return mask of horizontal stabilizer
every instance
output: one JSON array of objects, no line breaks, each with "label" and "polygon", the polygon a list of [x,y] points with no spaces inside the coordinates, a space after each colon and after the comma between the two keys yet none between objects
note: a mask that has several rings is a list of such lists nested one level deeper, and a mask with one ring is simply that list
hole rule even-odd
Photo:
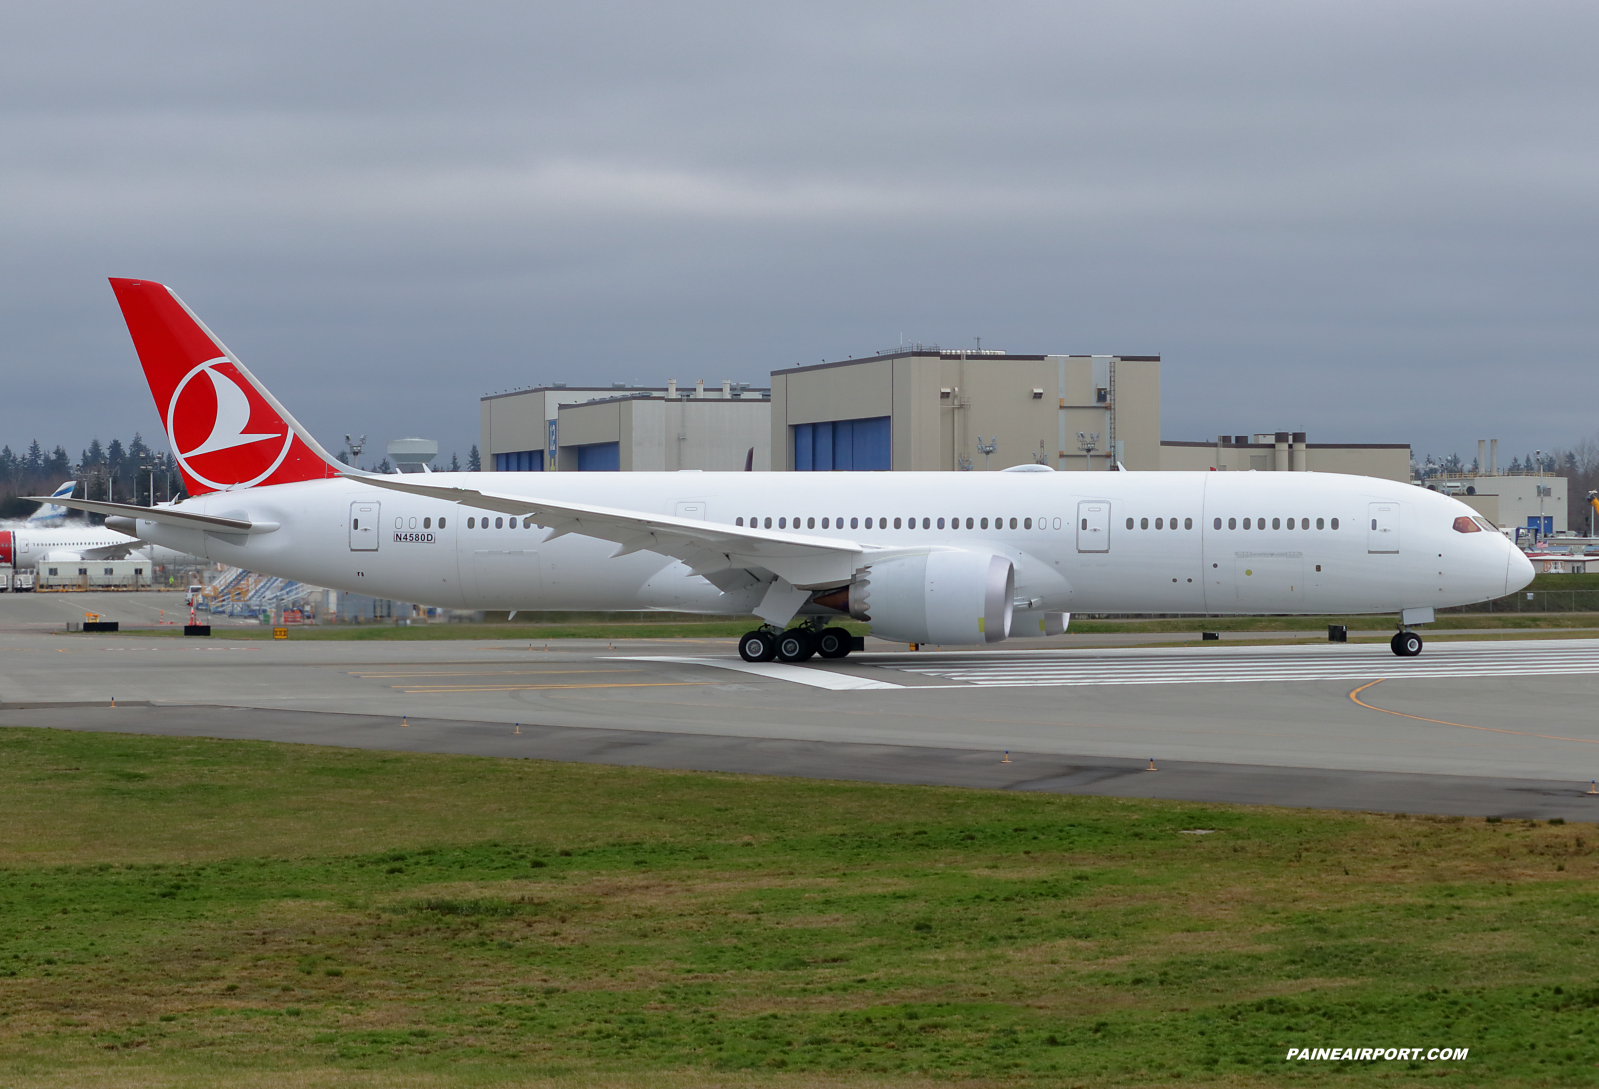
[{"label": "horizontal stabilizer", "polygon": [[[178,527],[234,534],[257,534],[275,531],[280,527],[278,522],[254,522],[242,519],[186,512],[168,507],[147,507],[129,504],[55,497],[45,497],[50,501],[75,509],[133,520],[159,523]],[[110,525],[119,532],[129,532],[121,526]]]}]

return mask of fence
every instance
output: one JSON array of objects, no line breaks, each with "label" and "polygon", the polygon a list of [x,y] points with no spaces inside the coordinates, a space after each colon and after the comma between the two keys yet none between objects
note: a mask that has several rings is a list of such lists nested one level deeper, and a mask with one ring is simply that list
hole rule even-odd
[{"label": "fence", "polygon": [[1464,606],[1437,609],[1438,613],[1544,613],[1599,612],[1599,585],[1592,589],[1532,591],[1520,592],[1486,602]]}]

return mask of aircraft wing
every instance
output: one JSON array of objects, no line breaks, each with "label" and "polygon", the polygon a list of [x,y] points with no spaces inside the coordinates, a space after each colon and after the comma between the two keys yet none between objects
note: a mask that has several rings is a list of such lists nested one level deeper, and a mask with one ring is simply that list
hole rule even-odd
[{"label": "aircraft wing", "polygon": [[[255,522],[243,519],[186,512],[170,507],[147,507],[129,504],[58,497],[26,497],[41,502],[51,502],[76,509],[102,514],[112,517],[165,524],[181,528],[198,529],[234,534],[255,534],[276,531],[280,523],[267,521]],[[132,526],[114,525],[108,522],[109,528],[135,536]]]},{"label": "aircraft wing", "polygon": [[352,475],[348,478],[381,488],[536,520],[537,524],[554,530],[546,540],[573,533],[618,543],[612,558],[642,550],[676,558],[726,592],[760,580],[749,571],[768,571],[800,589],[826,588],[850,582],[861,568],[879,559],[926,552],[928,548],[880,549],[851,541],[711,522],[629,510],[508,495],[467,488],[418,483],[393,476]]}]

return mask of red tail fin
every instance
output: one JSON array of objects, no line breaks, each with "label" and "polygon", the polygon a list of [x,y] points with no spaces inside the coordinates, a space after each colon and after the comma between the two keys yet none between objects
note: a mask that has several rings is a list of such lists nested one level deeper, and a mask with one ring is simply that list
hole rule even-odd
[{"label": "red tail fin", "polygon": [[176,460],[190,494],[333,477],[342,469],[168,287],[148,280],[110,279],[123,313]]}]

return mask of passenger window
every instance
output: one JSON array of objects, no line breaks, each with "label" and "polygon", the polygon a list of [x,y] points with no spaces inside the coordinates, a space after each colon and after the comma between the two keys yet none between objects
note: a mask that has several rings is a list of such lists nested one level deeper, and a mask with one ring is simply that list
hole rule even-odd
[{"label": "passenger window", "polygon": [[1321,530],[1325,528],[1324,518],[1316,518],[1316,529]]},{"label": "passenger window", "polygon": [[894,528],[898,529],[902,527],[902,518],[894,518]]},{"label": "passenger window", "polygon": [[1258,518],[1256,521],[1258,531],[1266,529],[1266,520],[1263,518]]},{"label": "passenger window", "polygon": [[430,529],[432,521],[430,517],[425,517],[423,520],[423,529]]},{"label": "passenger window", "polygon": [[1243,519],[1243,529],[1248,530],[1252,528],[1252,520],[1247,517]]},{"label": "passenger window", "polygon": [[772,528],[773,522],[771,517],[767,516],[764,520],[764,528],[768,529]]},{"label": "passenger window", "polygon": [[865,520],[865,529],[873,529],[873,518],[867,517]]},{"label": "passenger window", "polygon": [[1219,516],[1214,519],[1213,528],[1216,530],[1220,530],[1222,527],[1222,520]]},{"label": "passenger window", "polygon": [[476,521],[475,517],[469,517],[468,522],[468,526],[467,528],[471,529],[476,527]]},{"label": "passenger window", "polygon": [[[989,519],[985,517],[980,520],[980,528],[986,530],[989,526]],[[1086,522],[1085,527],[1086,529]]]},{"label": "passenger window", "polygon": [[816,524],[814,516],[807,519],[807,528],[815,528]]},{"label": "passenger window", "polygon": [[829,518],[825,517],[822,520],[822,528],[826,529],[830,527],[830,522]]},{"label": "passenger window", "polygon": [[854,529],[858,527],[858,518],[852,517],[850,520],[850,528]]},{"label": "passenger window", "polygon": [[781,529],[787,527],[787,521],[786,517],[779,517],[778,522],[778,527]]},{"label": "passenger window", "polygon": [[[965,528],[969,530],[974,528],[974,519],[971,517],[967,517],[965,523]],[[983,526],[986,528],[986,519]]]},{"label": "passenger window", "polygon": [[1172,530],[1176,530],[1178,527],[1178,520],[1174,517],[1169,520],[1169,528]]},{"label": "passenger window", "polygon": [[1164,519],[1157,517],[1155,521],[1155,528],[1159,530],[1164,528]]},{"label": "passenger window", "polygon": [[1018,521],[1016,517],[1011,517],[1009,521],[1009,528],[1013,530],[1018,528]]},{"label": "passenger window", "polygon": [[441,530],[445,528],[446,524],[446,517],[440,517],[439,522],[439,527]]},{"label": "passenger window", "polygon": [[[927,517],[923,517],[922,522],[922,528],[927,529],[931,528],[931,520]],[[942,527],[942,519],[939,519],[940,525]]]},{"label": "passenger window", "polygon": [[1147,517],[1139,519],[1139,528],[1146,531],[1149,527],[1149,519]]},{"label": "passenger window", "polygon": [[1375,531],[1377,528],[1377,520],[1372,518],[1371,523],[1371,530]]},{"label": "passenger window", "polygon": [[745,524],[742,516],[735,518],[735,525],[741,527]]},{"label": "passenger window", "polygon": [[1087,522],[1086,518],[1081,520],[1081,529],[1087,531]]},{"label": "passenger window", "polygon": [[1295,519],[1290,517],[1287,521],[1287,529],[1291,530],[1295,529]]},{"label": "passenger window", "polygon": [[[1280,528],[1281,524],[1279,518],[1272,518],[1272,527],[1274,530]],[[1262,520],[1262,525],[1264,525],[1264,520]]]},{"label": "passenger window", "polygon": [[1029,517],[1024,519],[1023,528],[1028,530],[1032,529],[1033,522],[1032,518]]},{"label": "passenger window", "polygon": [[941,530],[945,528],[946,520],[942,517],[937,518],[937,528]]},{"label": "passenger window", "polygon": [[502,523],[502,518],[496,516],[495,521],[495,529],[503,528]]},{"label": "passenger window", "polygon": [[1335,517],[1330,520],[1330,528],[1335,531],[1339,529],[1339,519]]},{"label": "passenger window", "polygon": [[1126,519],[1126,527],[1129,531],[1134,528],[1135,522],[1133,518],[1130,517]]}]

